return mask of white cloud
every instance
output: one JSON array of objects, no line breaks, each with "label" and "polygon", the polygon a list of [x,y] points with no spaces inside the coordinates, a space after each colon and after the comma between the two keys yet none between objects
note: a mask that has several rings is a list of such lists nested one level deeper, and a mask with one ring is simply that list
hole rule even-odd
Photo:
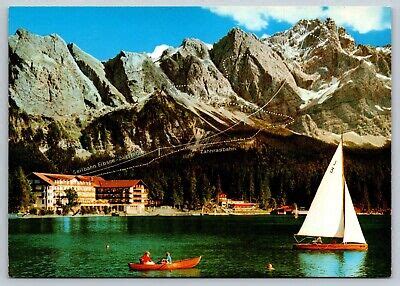
[{"label": "white cloud", "polygon": [[261,11],[266,19],[272,18],[279,21],[289,22],[287,23],[293,24],[302,19],[314,19],[319,17],[323,12],[323,8],[316,6],[300,6],[296,7],[292,6],[284,7],[278,7],[262,7]]},{"label": "white cloud", "polygon": [[317,6],[284,6],[286,7],[272,6],[268,7],[264,6],[254,6],[250,7],[238,6],[220,6],[207,8],[212,12],[218,15],[233,18],[237,24],[243,26],[249,30],[254,31],[259,31],[268,27],[268,23],[272,19],[293,24],[302,19],[326,18],[329,17],[333,19],[340,25],[350,27],[361,33],[365,33],[374,30],[380,30],[390,28],[390,20],[387,16],[387,8],[375,6],[364,7],[362,6],[350,6],[344,7],[336,6],[332,6],[324,8]]},{"label": "white cloud", "polygon": [[270,37],[270,35],[265,33],[261,35],[260,39],[265,39]]},{"label": "white cloud", "polygon": [[231,6],[222,6],[218,7],[210,7],[210,11],[218,15],[223,16],[227,16],[231,17],[240,25],[244,26],[248,29],[254,31],[258,31],[267,27],[268,23],[263,14],[257,8],[253,7]]},{"label": "white cloud", "polygon": [[373,30],[382,30],[391,27],[390,17],[385,17],[385,8],[381,7],[369,6],[370,7],[349,6],[345,7],[331,6],[327,12],[327,16],[335,20],[338,25],[348,26],[361,33],[366,33]]},{"label": "white cloud", "polygon": [[153,52],[152,53],[148,53],[146,54],[154,60],[152,61],[158,60],[161,56],[164,51],[170,48],[174,48],[173,47],[163,44],[162,44],[155,47]]}]

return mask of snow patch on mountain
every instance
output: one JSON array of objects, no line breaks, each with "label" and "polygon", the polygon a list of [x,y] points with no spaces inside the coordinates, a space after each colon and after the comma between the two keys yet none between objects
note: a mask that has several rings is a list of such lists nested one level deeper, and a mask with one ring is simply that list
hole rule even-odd
[{"label": "snow patch on mountain", "polygon": [[382,80],[387,81],[391,81],[391,78],[386,76],[379,73],[376,73],[376,77]]},{"label": "snow patch on mountain", "polygon": [[373,64],[369,61],[363,60],[363,63],[367,64],[368,66],[373,67]]},{"label": "snow patch on mountain", "polygon": [[298,89],[298,93],[300,97],[304,102],[304,103],[300,105],[300,108],[303,109],[312,105],[316,104],[320,104],[329,99],[332,94],[338,89],[340,82],[337,78],[333,78],[331,82],[329,84],[323,85],[321,89],[317,91],[315,91],[304,89],[299,87]]},{"label": "snow patch on mountain", "polygon": [[387,111],[391,111],[391,107],[383,107],[379,105],[375,105],[375,108],[380,111],[383,112]]},{"label": "snow patch on mountain", "polygon": [[205,44],[210,51],[213,47],[213,44],[205,43]]},{"label": "snow patch on mountain", "polygon": [[391,54],[392,50],[391,52],[391,47],[377,47],[376,50],[385,54]]},{"label": "snow patch on mountain", "polygon": [[372,55],[361,56],[351,55],[353,57],[361,61],[361,60],[365,60],[370,58]]}]

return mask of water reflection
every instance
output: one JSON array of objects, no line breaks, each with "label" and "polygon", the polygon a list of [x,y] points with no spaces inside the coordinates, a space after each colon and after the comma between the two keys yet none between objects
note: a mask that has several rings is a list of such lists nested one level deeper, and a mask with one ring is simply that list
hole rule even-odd
[{"label": "water reflection", "polygon": [[140,272],[129,270],[134,273],[139,274],[137,276],[142,278],[151,277],[170,278],[171,277],[184,277],[188,278],[193,277],[199,277],[201,276],[201,272],[200,270],[196,268],[191,268],[193,269],[183,269],[167,271],[144,271]]},{"label": "water reflection", "polygon": [[362,277],[366,275],[365,270],[365,259],[368,252],[356,251],[343,251],[341,252],[298,252],[298,256],[301,272],[307,277]]},{"label": "water reflection", "polygon": [[70,233],[71,231],[71,219],[70,217],[67,217],[63,218],[63,231],[66,233]]}]

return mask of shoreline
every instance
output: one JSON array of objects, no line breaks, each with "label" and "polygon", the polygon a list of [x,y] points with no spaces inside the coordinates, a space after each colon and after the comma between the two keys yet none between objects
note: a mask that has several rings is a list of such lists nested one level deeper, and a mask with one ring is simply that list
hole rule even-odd
[{"label": "shoreline", "polygon": [[[249,212],[215,213],[204,213],[204,214],[196,212],[176,212],[178,213],[158,214],[147,213],[133,214],[121,214],[117,216],[109,214],[89,214],[79,215],[81,214],[73,215],[70,214],[66,215],[58,215],[54,214],[44,215],[37,215],[29,214],[25,215],[21,214],[8,214],[8,219],[29,219],[34,218],[38,219],[43,218],[76,218],[99,217],[181,217],[204,216],[269,216],[290,217],[294,216],[290,214],[285,215],[277,214],[270,214],[270,212]],[[356,215],[363,216],[374,216],[391,215],[391,213],[386,214],[380,213],[359,213]],[[299,215],[299,217],[305,217],[305,215]]]},{"label": "shoreline", "polygon": [[205,213],[203,214],[199,213],[181,212],[183,213],[163,214],[142,213],[138,214],[120,214],[116,216],[109,214],[98,214],[70,215],[72,214],[64,215],[58,215],[54,214],[44,215],[35,215],[29,214],[25,215],[19,214],[8,214],[8,219],[16,219],[39,218],[61,218],[66,217],[71,218],[94,217],[182,217],[205,216],[249,216],[266,215],[270,215],[270,213],[263,212],[247,213]]}]

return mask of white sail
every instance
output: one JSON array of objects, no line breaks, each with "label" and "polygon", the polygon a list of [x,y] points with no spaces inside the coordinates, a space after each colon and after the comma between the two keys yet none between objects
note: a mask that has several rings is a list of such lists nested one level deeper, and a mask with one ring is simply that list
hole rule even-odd
[{"label": "white sail", "polygon": [[343,242],[364,243],[366,243],[365,239],[360,226],[352,201],[347,185],[347,183],[345,183],[345,226]]},{"label": "white sail", "polygon": [[311,205],[305,220],[300,230],[297,235],[307,236],[336,237],[340,238],[344,237],[344,197],[343,186],[344,182],[343,171],[343,160],[342,143],[341,141],[325,173]]}]

